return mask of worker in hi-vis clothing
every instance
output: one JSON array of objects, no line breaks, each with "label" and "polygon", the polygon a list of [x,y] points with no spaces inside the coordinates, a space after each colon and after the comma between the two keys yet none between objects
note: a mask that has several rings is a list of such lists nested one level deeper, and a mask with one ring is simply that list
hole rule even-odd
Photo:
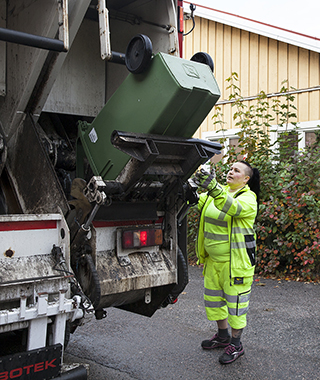
[{"label": "worker in hi-vis clothing", "polygon": [[[217,321],[218,331],[211,339],[202,341],[201,345],[205,349],[225,348],[224,353],[218,358],[221,364],[231,363],[244,353],[244,349],[240,340],[242,332],[245,326],[255,266],[256,241],[253,227],[258,211],[260,184],[260,175],[258,170],[245,161],[240,161],[233,164],[226,178],[227,186],[222,186],[216,181],[214,170],[210,173],[202,169],[195,174],[194,182],[208,192],[200,194],[198,207],[201,212],[196,250],[199,264],[203,264],[205,308],[208,320]],[[228,331],[228,323],[231,328],[231,337]]]}]

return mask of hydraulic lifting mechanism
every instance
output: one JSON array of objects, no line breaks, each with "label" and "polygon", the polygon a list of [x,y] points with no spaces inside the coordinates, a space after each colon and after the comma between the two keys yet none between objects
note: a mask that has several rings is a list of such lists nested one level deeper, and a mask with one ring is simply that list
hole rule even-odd
[{"label": "hydraulic lifting mechanism", "polygon": [[[157,308],[175,300],[187,283],[187,258],[184,228],[186,215],[189,207],[196,202],[196,191],[187,180],[199,166],[221,151],[221,144],[190,138],[221,95],[212,72],[213,66],[211,59],[207,54],[198,53],[189,61],[162,53],[152,56],[152,44],[148,37],[138,34],[129,43],[125,56],[125,63],[130,73],[92,123],[82,121],[78,122],[77,169],[77,178],[73,183],[71,193],[74,199],[71,203],[72,209],[67,218],[71,233],[71,265],[82,288],[92,301],[98,319],[104,316],[103,307],[116,306],[151,316]],[[87,169],[94,174],[88,183],[80,179],[86,178]],[[113,249],[109,241],[115,237],[116,243]],[[94,237],[90,228],[91,223],[94,227]],[[113,281],[116,272],[119,281]],[[103,239],[104,245],[98,246]]]}]

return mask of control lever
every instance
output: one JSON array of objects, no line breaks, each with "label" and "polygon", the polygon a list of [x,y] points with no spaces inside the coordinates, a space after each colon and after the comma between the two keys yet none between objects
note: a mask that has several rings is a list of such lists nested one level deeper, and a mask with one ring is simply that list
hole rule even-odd
[{"label": "control lever", "polygon": [[76,252],[79,251],[83,243],[83,238],[89,234],[90,230],[90,226],[93,220],[101,205],[105,204],[108,198],[104,191],[105,187],[106,187],[105,183],[100,176],[93,176],[86,187],[84,188],[83,193],[90,203],[95,202],[95,204],[86,222],[80,226],[80,227],[71,245],[72,252]]}]

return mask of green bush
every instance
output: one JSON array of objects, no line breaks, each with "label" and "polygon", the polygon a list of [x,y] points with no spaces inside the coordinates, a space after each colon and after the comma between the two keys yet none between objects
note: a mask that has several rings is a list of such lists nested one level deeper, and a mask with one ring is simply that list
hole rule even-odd
[{"label": "green bush", "polygon": [[320,223],[319,219],[320,205],[320,150],[318,146],[313,146],[293,156],[289,163],[283,162],[278,164],[276,178],[268,179],[264,177],[263,183],[274,191],[269,197],[263,199],[260,208],[260,212],[257,223],[258,249],[258,256],[257,269],[259,274],[293,275],[297,278],[314,279],[318,277],[320,273]]},{"label": "green bush", "polygon": [[[256,223],[257,241],[257,261],[256,270],[259,275],[271,275],[301,278],[308,280],[319,278],[320,270],[320,136],[317,131],[317,140],[315,144],[302,150],[296,149],[299,127],[296,122],[296,109],[294,105],[295,97],[288,92],[287,82],[283,82],[279,98],[269,100],[262,90],[257,97],[255,103],[247,107],[241,96],[241,90],[237,85],[238,75],[234,73],[227,79],[228,87],[231,91],[229,99],[233,100],[235,125],[241,130],[238,134],[241,153],[250,164],[260,169],[261,179],[260,210]],[[195,208],[189,211],[188,220],[188,246],[191,260],[194,260],[194,250],[198,225],[198,214]],[[231,148],[226,152],[222,160],[215,166],[218,181],[225,184],[225,176],[231,163],[237,160],[235,149]],[[284,130],[276,142],[271,144],[269,132],[273,130],[272,123],[276,124]],[[223,126],[221,109],[216,106],[216,113],[213,117],[214,124]],[[294,124],[294,129],[289,134],[288,127],[289,123]],[[223,138],[220,143],[225,143]]]}]

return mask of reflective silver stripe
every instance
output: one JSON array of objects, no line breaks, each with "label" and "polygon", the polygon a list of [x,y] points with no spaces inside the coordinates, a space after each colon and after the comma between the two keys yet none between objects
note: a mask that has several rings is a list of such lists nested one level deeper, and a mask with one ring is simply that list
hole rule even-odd
[{"label": "reflective silver stripe", "polygon": [[205,231],[204,233],[204,237],[208,239],[219,241],[228,241],[228,237],[229,238],[227,234],[220,234],[210,233]]},{"label": "reflective silver stripe", "polygon": [[249,306],[248,306],[244,308],[228,308],[228,311],[230,315],[236,316],[240,316],[246,314],[248,312]]},{"label": "reflective silver stripe", "polygon": [[222,212],[227,213],[232,205],[233,201],[233,198],[229,195],[228,194],[226,202],[221,211],[224,211]]},{"label": "reflective silver stripe", "polygon": [[213,296],[220,297],[224,298],[224,294],[223,290],[214,290],[205,288],[204,294],[209,296]]},{"label": "reflective silver stripe", "polygon": [[224,298],[226,299],[228,303],[237,303],[238,299],[238,296],[234,295],[229,295],[225,294]]},{"label": "reflective silver stripe", "polygon": [[[224,293],[223,290],[214,290],[205,288],[205,290],[204,294],[208,296],[219,297],[226,299],[227,302],[230,303],[237,303],[238,301],[238,296],[237,295],[229,295]],[[252,293],[247,293],[249,294],[241,295],[239,297],[240,297],[239,302],[242,303],[248,302],[250,298],[250,294]]]},{"label": "reflective silver stripe", "polygon": [[232,229],[232,233],[235,234],[239,233],[245,235],[254,235],[254,230],[251,228],[237,227],[233,227]]},{"label": "reflective silver stripe", "polygon": [[246,250],[246,243],[244,242],[231,242],[231,249],[240,249],[245,248]]},{"label": "reflective silver stripe", "polygon": [[254,241],[250,241],[252,242],[246,242],[246,247],[249,248],[255,248],[256,246],[256,242]]},{"label": "reflective silver stripe", "polygon": [[241,295],[239,295],[239,303],[244,303],[249,302],[251,293],[250,291],[249,293]]},{"label": "reflective silver stripe", "polygon": [[239,203],[238,202],[237,210],[234,216],[236,217],[239,216],[242,210],[242,205]]},{"label": "reflective silver stripe", "polygon": [[222,211],[221,211],[218,217],[218,220],[224,220],[226,213]]},{"label": "reflective silver stripe", "polygon": [[205,222],[216,226],[223,227],[227,228],[227,221],[219,220],[215,219],[205,216],[204,220]]},{"label": "reflective silver stripe", "polygon": [[224,306],[226,306],[226,302],[224,301],[220,301],[216,302],[210,301],[205,300],[205,307],[212,308],[220,308]]}]

